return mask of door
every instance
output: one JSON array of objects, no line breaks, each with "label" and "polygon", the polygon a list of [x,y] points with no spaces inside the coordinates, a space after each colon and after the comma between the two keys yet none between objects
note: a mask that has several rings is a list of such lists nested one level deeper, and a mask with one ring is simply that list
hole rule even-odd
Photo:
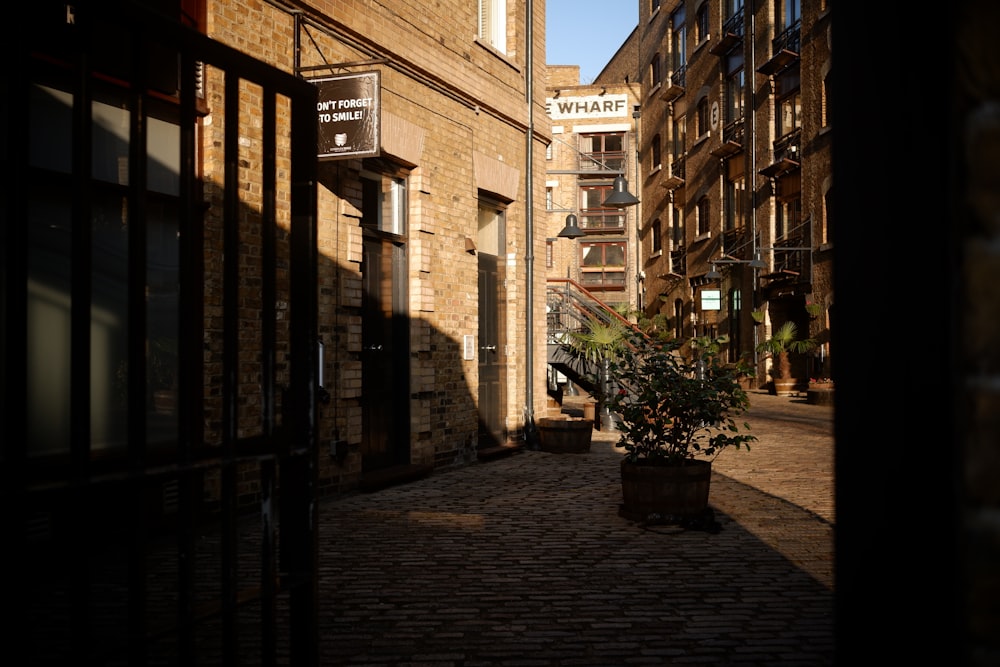
[{"label": "door", "polygon": [[362,287],[362,470],[367,471],[409,463],[409,360],[408,320],[406,306],[406,262],[405,245],[398,235],[385,233],[379,230],[379,223],[369,223],[380,218],[385,193],[380,181],[365,178],[364,183]]},{"label": "door", "polygon": [[504,442],[503,423],[501,415],[502,396],[501,349],[500,337],[498,291],[499,286],[498,271],[498,258],[494,255],[480,253],[478,263],[479,324],[478,335],[478,368],[479,374],[478,407],[479,417],[478,448],[499,446]]}]

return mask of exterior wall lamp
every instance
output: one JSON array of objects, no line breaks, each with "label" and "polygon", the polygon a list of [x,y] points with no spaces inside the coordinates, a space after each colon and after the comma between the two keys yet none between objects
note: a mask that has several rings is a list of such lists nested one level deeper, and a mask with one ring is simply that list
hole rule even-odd
[{"label": "exterior wall lamp", "polygon": [[623,175],[619,175],[614,179],[613,186],[613,193],[606,198],[603,203],[606,206],[611,206],[621,208],[638,204],[640,200],[629,192],[627,179]]},{"label": "exterior wall lamp", "polygon": [[567,238],[571,239],[580,237],[586,234],[580,229],[577,216],[571,213],[566,216],[566,224],[562,230],[558,233],[557,237]]},{"label": "exterior wall lamp", "polygon": [[712,269],[705,275],[706,280],[715,281],[719,280],[723,277],[717,269],[717,264],[746,264],[754,269],[762,269],[767,267],[767,263],[762,260],[758,250],[752,260],[747,260],[723,258],[718,259],[711,262]]}]

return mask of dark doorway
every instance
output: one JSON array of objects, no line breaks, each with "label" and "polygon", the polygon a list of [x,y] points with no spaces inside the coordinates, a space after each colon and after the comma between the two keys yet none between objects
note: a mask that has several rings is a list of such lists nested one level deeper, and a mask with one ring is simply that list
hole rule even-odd
[{"label": "dark doorway", "polygon": [[394,178],[367,178],[363,179],[363,226],[364,230],[362,276],[363,287],[362,352],[362,466],[364,472],[409,463],[409,406],[408,319],[406,313],[406,262],[405,245],[401,235],[382,230],[387,203],[392,198]]}]

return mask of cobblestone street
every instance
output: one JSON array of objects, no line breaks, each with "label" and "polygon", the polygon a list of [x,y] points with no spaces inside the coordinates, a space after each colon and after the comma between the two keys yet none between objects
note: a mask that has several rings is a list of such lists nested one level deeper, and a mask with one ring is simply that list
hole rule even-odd
[{"label": "cobblestone street", "polygon": [[404,485],[327,501],[321,505],[321,662],[325,665],[428,665],[438,667],[485,665],[655,665],[668,664],[833,665],[833,521],[833,408],[805,403],[805,397],[777,397],[753,391],[747,418],[759,440],[750,451],[726,451],[714,463],[710,501],[722,530],[714,533],[665,525],[642,525],[619,517],[621,451],[614,446],[617,434],[596,431],[589,454],[556,454],[532,451],[435,475]]}]

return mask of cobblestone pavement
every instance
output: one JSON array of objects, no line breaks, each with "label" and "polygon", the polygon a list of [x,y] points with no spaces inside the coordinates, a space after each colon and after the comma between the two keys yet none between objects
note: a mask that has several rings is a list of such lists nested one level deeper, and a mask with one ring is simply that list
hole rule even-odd
[{"label": "cobblestone pavement", "polygon": [[834,665],[833,576],[833,407],[807,404],[804,397],[778,397],[752,391],[748,421],[759,440],[750,451],[726,451],[714,462],[710,501],[722,530],[715,532],[635,523],[619,516],[621,451],[615,447],[616,434],[596,431],[589,454],[559,454],[531,451],[434,475],[401,486],[333,499],[321,503],[320,651],[322,665],[383,665],[441,667],[503,666],[756,665]]}]

